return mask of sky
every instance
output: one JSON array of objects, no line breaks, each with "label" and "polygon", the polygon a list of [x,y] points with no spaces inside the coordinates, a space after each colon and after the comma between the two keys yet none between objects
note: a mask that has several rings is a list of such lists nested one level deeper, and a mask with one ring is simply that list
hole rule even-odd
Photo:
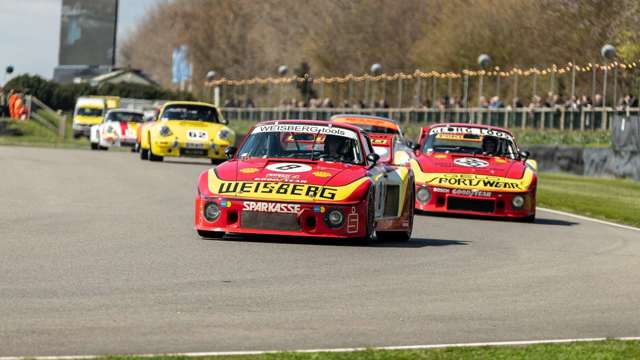
[{"label": "sky", "polygon": [[[52,78],[54,69],[57,65],[60,29],[61,0],[0,0],[0,83],[5,83],[5,70],[8,65],[13,65],[15,69],[12,76],[26,73],[39,75],[48,79]],[[136,22],[144,18],[146,11],[158,3],[166,0],[120,0],[119,9],[117,42],[121,42],[135,27]]]}]

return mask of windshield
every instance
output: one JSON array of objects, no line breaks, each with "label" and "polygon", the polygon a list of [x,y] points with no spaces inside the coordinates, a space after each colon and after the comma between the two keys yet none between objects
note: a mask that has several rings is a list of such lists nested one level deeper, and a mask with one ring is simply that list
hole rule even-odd
[{"label": "windshield", "polygon": [[269,125],[260,125],[255,127],[242,146],[238,153],[240,158],[293,158],[357,164],[363,164],[362,153],[357,134],[350,130],[336,127],[298,124],[273,124]]},{"label": "windshield", "polygon": [[161,117],[162,120],[188,120],[209,122],[218,123],[219,121],[216,109],[210,106],[182,104],[178,104],[174,105],[168,105],[164,110]]},{"label": "windshield", "polygon": [[97,108],[93,108],[81,107],[77,109],[76,115],[83,116],[94,116],[92,117],[98,116],[102,116],[103,114],[103,109]]},{"label": "windshield", "polygon": [[473,154],[479,154],[497,156],[506,156],[515,159],[517,153],[515,145],[511,136],[506,132],[483,128],[463,127],[436,127],[431,130],[422,148],[422,152],[437,152]]},{"label": "windshield", "polygon": [[139,123],[143,122],[143,114],[139,113],[131,112],[121,112],[109,112],[105,121],[109,122],[132,122]]}]

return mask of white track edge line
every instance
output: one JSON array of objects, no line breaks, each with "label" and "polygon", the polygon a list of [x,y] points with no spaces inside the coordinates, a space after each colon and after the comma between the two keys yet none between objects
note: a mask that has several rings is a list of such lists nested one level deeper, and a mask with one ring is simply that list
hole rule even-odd
[{"label": "white track edge line", "polygon": [[634,340],[639,341],[640,337],[613,337],[611,338],[600,337],[596,338],[582,338],[535,340],[509,341],[487,342],[461,343],[417,345],[385,346],[373,347],[338,348],[287,350],[249,351],[230,351],[208,352],[165,353],[153,354],[132,354],[98,355],[38,356],[8,356],[4,357],[0,356],[0,360],[53,360],[94,359],[109,356],[126,356],[143,357],[166,356],[200,357],[209,356],[231,356],[254,355],[270,354],[287,352],[293,353],[334,352],[355,352],[369,350],[410,350],[473,347],[490,346],[514,346],[544,344],[555,344],[579,342],[591,342],[611,340],[620,340],[625,341]]},{"label": "white track edge line", "polygon": [[640,228],[626,225],[619,224],[608,221],[598,219],[594,218],[563,211],[556,210],[542,207],[537,207],[537,209],[548,212],[557,214],[576,218],[589,221],[607,225],[624,229],[636,231],[640,231]]}]

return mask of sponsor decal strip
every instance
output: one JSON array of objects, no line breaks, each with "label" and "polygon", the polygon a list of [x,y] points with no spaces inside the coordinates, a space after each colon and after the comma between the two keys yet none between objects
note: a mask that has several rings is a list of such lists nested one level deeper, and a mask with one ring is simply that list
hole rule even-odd
[{"label": "sponsor decal strip", "polygon": [[430,134],[470,134],[484,136],[492,136],[512,140],[512,136],[507,133],[502,131],[484,128],[470,127],[462,127],[456,126],[452,127],[444,126],[439,126],[431,129]]},{"label": "sponsor decal strip", "polygon": [[337,127],[299,124],[275,124],[273,125],[263,125],[257,126],[253,129],[252,134],[255,134],[269,132],[284,132],[303,133],[325,135],[335,135],[353,139],[357,139],[357,134],[350,130]]},{"label": "sponsor decal strip", "polygon": [[263,212],[284,213],[295,214],[299,213],[301,209],[301,205],[297,204],[276,203],[266,202],[259,202],[245,201],[243,204],[243,210],[246,211]]},{"label": "sponsor decal strip", "polygon": [[282,200],[305,201],[325,200],[326,201],[342,201],[346,199],[360,186],[368,180],[367,178],[362,178],[350,184],[344,186],[334,187],[299,183],[251,181],[226,181],[218,179],[214,171],[210,169],[208,179],[209,191],[214,194],[230,197],[248,198],[266,200]]}]

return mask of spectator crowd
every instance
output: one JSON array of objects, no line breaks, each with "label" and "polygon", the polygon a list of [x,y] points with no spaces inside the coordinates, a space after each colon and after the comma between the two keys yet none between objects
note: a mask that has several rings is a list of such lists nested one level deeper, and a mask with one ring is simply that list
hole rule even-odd
[{"label": "spectator crowd", "polygon": [[[534,95],[527,105],[522,98],[514,97],[509,104],[498,96],[488,97],[482,96],[476,101],[470,100],[468,104],[470,108],[477,107],[487,109],[528,109],[532,110],[544,108],[572,110],[576,111],[586,109],[598,108],[603,107],[603,96],[597,93],[592,97],[587,95],[573,96],[565,100],[561,95],[549,91],[546,96]],[[278,105],[279,108],[341,108],[364,109],[368,108],[385,109],[390,107],[389,103],[385,98],[368,102],[362,99],[353,101],[344,100],[337,104],[330,98],[312,98],[306,101],[295,98],[281,100]],[[460,109],[465,108],[462,98],[455,96],[445,96],[437,98],[434,103],[429,99],[416,99],[411,106],[402,106],[411,108],[443,110]],[[255,108],[256,104],[252,98],[240,99],[231,98],[224,101],[224,107],[237,108]],[[627,94],[617,102],[616,109],[635,108],[639,107],[639,99],[632,94]],[[611,108],[611,103],[606,105]]]}]

